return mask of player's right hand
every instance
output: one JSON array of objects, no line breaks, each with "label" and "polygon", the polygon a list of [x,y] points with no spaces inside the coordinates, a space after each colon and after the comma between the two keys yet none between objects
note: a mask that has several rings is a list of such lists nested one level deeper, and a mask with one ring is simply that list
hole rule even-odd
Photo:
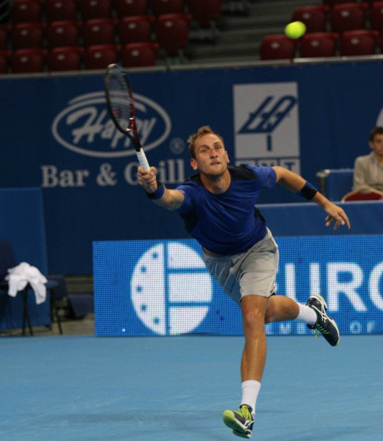
[{"label": "player's right hand", "polygon": [[156,190],[158,186],[156,176],[157,171],[155,167],[150,167],[150,171],[147,170],[140,166],[139,165],[137,172],[137,177],[139,185],[140,185],[144,188],[146,192],[151,193],[152,193]]}]

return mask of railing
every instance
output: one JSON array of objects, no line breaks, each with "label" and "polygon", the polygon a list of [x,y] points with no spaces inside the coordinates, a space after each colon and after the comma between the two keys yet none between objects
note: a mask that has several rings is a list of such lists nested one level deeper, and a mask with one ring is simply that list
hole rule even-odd
[{"label": "railing", "polygon": [[[351,56],[312,58],[295,58],[291,60],[243,61],[208,63],[199,63],[176,65],[147,67],[143,68],[125,68],[125,70],[131,73],[148,72],[164,72],[217,69],[228,69],[259,68],[273,66],[278,67],[300,65],[329,64],[350,63],[354,64],[360,62],[383,62],[383,55],[371,55],[369,56]],[[51,72],[19,74],[7,73],[9,74],[0,75],[0,79],[22,78],[41,77],[74,76],[79,76],[98,75],[103,74],[105,70],[86,70],[59,72]]]}]

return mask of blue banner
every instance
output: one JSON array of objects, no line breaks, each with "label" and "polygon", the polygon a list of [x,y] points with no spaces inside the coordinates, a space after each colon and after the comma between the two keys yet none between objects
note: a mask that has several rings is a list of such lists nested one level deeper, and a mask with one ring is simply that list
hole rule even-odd
[{"label": "blue banner", "polygon": [[[241,335],[242,331],[240,308],[226,295],[208,273],[203,262],[200,245],[194,240],[176,241],[142,241],[94,242],[95,331],[98,336],[159,335],[174,335],[191,333],[229,335]],[[281,237],[276,239],[280,249],[280,263],[277,278],[277,292],[304,304],[311,294],[321,294],[327,301],[329,314],[337,321],[341,334],[374,334],[383,332],[383,235],[367,236]],[[267,334],[301,334],[312,333],[302,322],[292,321],[265,325]]]},{"label": "blue banner", "polygon": [[[131,73],[131,82],[136,96],[138,131],[150,163],[157,167],[159,179],[172,188],[192,174],[186,142],[189,135],[200,126],[208,124],[224,137],[231,163],[247,162],[255,164],[281,165],[301,174],[315,184],[317,171],[326,168],[352,167],[356,156],[369,153],[368,134],[373,125],[383,125],[383,91],[381,84],[383,64],[368,62],[352,64],[311,65],[256,68],[144,73]],[[137,162],[132,145],[115,128],[107,112],[103,89],[103,76],[90,74],[71,76],[40,76],[29,78],[1,77],[0,92],[2,103],[0,108],[2,157],[0,164],[0,187],[18,187],[39,186],[43,189],[46,220],[49,270],[56,273],[88,274],[92,272],[92,240],[182,239],[188,237],[181,223],[168,213],[162,213],[155,224],[147,212],[154,209],[137,186],[136,174]],[[259,203],[298,202],[300,198],[279,186],[261,195]]]}]

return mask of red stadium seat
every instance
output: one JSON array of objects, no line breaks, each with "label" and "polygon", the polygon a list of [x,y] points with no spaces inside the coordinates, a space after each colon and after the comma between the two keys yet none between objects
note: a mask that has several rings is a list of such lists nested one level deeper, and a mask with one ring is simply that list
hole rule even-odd
[{"label": "red stadium seat", "polygon": [[112,0],[81,0],[80,7],[82,15],[83,20],[87,20],[99,18],[110,18],[111,16],[112,4]]},{"label": "red stadium seat", "polygon": [[140,43],[132,43],[125,45],[122,52],[121,57],[122,66],[130,68],[137,67],[146,67],[155,66],[157,61],[157,52],[159,47],[159,43],[147,42],[142,42]]},{"label": "red stadium seat", "polygon": [[376,54],[377,39],[379,35],[379,31],[369,30],[355,30],[344,32],[341,37],[340,48],[340,55],[345,56],[374,55]]},{"label": "red stadium seat", "polygon": [[76,71],[81,69],[81,65],[82,57],[84,50],[82,47],[57,47],[49,51],[48,58],[47,62],[49,71]]},{"label": "red stadium seat", "polygon": [[86,69],[104,69],[110,64],[117,63],[118,59],[118,54],[120,49],[118,45],[93,45],[95,46],[90,46],[85,50],[84,59]]},{"label": "red stadium seat", "polygon": [[344,3],[334,5],[332,9],[330,21],[332,31],[335,32],[341,33],[345,31],[365,28],[365,19],[366,11],[368,8],[368,3]]},{"label": "red stadium seat", "polygon": [[324,0],[323,3],[328,6],[331,7],[335,5],[336,4],[346,3],[350,3],[350,0]]},{"label": "red stadium seat", "polygon": [[151,41],[152,29],[153,24],[154,20],[154,16],[144,15],[142,16],[137,16],[125,17],[120,21],[119,26],[119,36],[121,44],[125,45],[125,44],[137,42],[147,42]]},{"label": "red stadium seat", "polygon": [[212,22],[220,16],[222,4],[222,0],[189,0],[188,4],[189,6],[189,11],[192,16],[192,19],[196,21],[201,27],[207,27],[211,26]]},{"label": "red stadium seat", "polygon": [[115,19],[92,19],[86,21],[84,25],[83,31],[84,45],[87,46],[102,44],[114,44],[115,34]]},{"label": "red stadium seat", "polygon": [[325,32],[321,32],[319,33],[313,33],[305,34],[302,39],[300,43],[300,57],[304,58],[331,57],[336,55],[336,44],[340,34],[335,33]]},{"label": "red stadium seat", "polygon": [[0,51],[4,51],[8,49],[8,32],[6,26],[2,25],[0,25]]},{"label": "red stadium seat", "polygon": [[160,47],[164,49],[168,56],[173,56],[177,55],[179,50],[183,48],[187,45],[189,38],[189,23],[191,19],[191,14],[164,14],[160,16],[159,15],[156,26],[156,31],[157,39],[160,45]]},{"label": "red stadium seat", "polygon": [[77,5],[75,1],[71,0],[47,0],[45,7],[46,18],[47,22],[62,21],[73,21],[77,19]]},{"label": "red stadium seat", "polygon": [[306,26],[306,33],[317,32],[322,32],[326,31],[326,26],[327,14],[329,10],[329,7],[325,5],[315,5],[311,6],[305,6],[299,7],[295,9],[291,20],[292,22],[297,21],[303,22]]},{"label": "red stadium seat", "polygon": [[79,27],[77,21],[57,21],[49,24],[46,35],[49,48],[59,47],[78,46],[79,32]]},{"label": "red stadium seat", "polygon": [[23,49],[17,50],[12,53],[11,60],[11,67],[13,73],[38,73],[44,71],[45,59],[45,51],[40,48],[33,48],[29,49]]},{"label": "red stadium seat", "polygon": [[381,32],[383,31],[383,1],[379,1],[372,3],[370,9],[370,16],[371,28],[375,30],[377,30]]},{"label": "red stadium seat", "polygon": [[147,14],[147,0],[116,0],[116,7],[117,15],[120,19],[127,16],[138,16]]},{"label": "red stadium seat", "polygon": [[37,0],[15,0],[12,6],[11,11],[11,18],[13,24],[19,23],[34,22],[39,22],[41,18],[42,8],[41,3]]},{"label": "red stadium seat", "polygon": [[183,0],[150,0],[150,4],[152,12],[155,16],[158,16],[163,14],[167,14],[182,13],[183,11]]},{"label": "red stadium seat", "polygon": [[348,193],[342,198],[342,202],[360,201],[373,200],[383,200],[383,194],[378,191],[373,191],[365,193],[364,193],[357,191],[353,191]]},{"label": "red stadium seat", "polygon": [[8,51],[0,51],[0,74],[5,74],[8,72],[9,60],[10,56],[10,52]]},{"label": "red stadium seat", "polygon": [[20,23],[13,26],[11,33],[11,38],[13,50],[43,47],[43,23]]},{"label": "red stadium seat", "polygon": [[296,41],[289,38],[284,35],[274,34],[276,35],[269,35],[263,38],[260,48],[260,59],[264,60],[293,59],[295,56]]}]

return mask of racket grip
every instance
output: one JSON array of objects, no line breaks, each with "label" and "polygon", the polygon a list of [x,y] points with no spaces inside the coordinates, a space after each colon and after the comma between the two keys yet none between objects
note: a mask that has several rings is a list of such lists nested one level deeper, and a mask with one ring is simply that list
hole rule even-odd
[{"label": "racket grip", "polygon": [[150,171],[150,167],[145,154],[142,148],[138,151],[136,152],[138,160],[141,166],[148,171]]}]

